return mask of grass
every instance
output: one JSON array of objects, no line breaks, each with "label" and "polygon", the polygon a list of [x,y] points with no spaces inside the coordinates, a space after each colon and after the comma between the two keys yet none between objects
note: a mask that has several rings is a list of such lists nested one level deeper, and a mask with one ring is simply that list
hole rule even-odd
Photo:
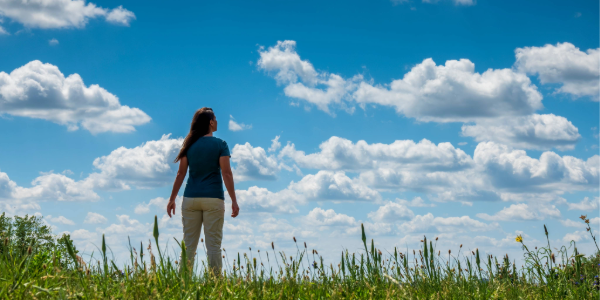
[{"label": "grass", "polygon": [[[290,256],[272,246],[268,251],[252,251],[232,257],[233,265],[229,264],[229,257],[225,257],[223,272],[219,277],[212,274],[203,261],[193,267],[165,254],[158,246],[159,230],[155,216],[154,229],[155,250],[149,245],[138,253],[130,246],[130,264],[119,266],[107,257],[107,246],[103,235],[99,258],[92,257],[86,264],[80,257],[68,235],[52,239],[47,228],[35,217],[7,218],[3,213],[0,217],[0,299],[323,299],[327,298],[340,299],[599,299],[598,275],[600,270],[600,249],[595,255],[586,257],[578,252],[575,242],[557,249],[551,248],[546,228],[547,245],[530,249],[520,235],[515,242],[523,245],[524,265],[519,268],[510,257],[483,256],[477,250],[469,252],[459,248],[456,254],[444,253],[436,249],[437,238],[431,241],[424,237],[420,249],[409,253],[395,249],[389,252],[378,249],[373,240],[368,241],[363,228],[362,235],[364,251],[360,253],[341,252],[338,264],[326,264],[316,250],[309,250],[304,243],[297,246],[296,253]],[[186,261],[185,245],[181,241],[182,261]],[[595,243],[587,217],[582,216]]]}]

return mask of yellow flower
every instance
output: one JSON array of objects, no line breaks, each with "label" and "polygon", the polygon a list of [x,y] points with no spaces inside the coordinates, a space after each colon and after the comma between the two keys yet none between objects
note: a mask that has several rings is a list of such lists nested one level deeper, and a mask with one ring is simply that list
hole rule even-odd
[{"label": "yellow flower", "polygon": [[515,242],[519,242],[522,243],[523,239],[521,235],[518,235],[515,240],[517,241]]}]

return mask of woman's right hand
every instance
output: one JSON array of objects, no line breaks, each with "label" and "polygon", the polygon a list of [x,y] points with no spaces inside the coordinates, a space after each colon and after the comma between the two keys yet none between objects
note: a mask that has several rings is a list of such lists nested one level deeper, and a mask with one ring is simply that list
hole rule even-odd
[{"label": "woman's right hand", "polygon": [[175,214],[176,206],[176,202],[173,200],[169,200],[167,207],[167,213],[171,218],[171,211],[173,215]]},{"label": "woman's right hand", "polygon": [[239,207],[237,203],[237,201],[232,201],[232,212],[231,217],[236,218],[234,217],[238,216],[239,212]]}]

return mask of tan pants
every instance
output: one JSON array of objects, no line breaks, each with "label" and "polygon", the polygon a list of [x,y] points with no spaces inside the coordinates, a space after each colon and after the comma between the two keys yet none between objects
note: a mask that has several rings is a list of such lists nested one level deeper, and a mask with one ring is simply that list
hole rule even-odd
[{"label": "tan pants", "polygon": [[209,266],[215,274],[220,274],[222,265],[221,247],[225,207],[224,200],[217,198],[192,198],[184,197],[182,204],[182,218],[184,238],[186,247],[186,251],[191,267],[193,265],[202,227],[204,224],[204,233]]}]

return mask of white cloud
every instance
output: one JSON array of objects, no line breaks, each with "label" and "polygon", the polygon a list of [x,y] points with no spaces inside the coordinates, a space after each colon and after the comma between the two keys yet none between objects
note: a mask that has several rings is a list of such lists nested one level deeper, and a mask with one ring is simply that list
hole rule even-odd
[{"label": "white cloud", "polygon": [[[470,123],[463,127],[463,135],[475,137],[478,141],[487,140],[534,149],[572,149],[580,136],[576,127],[563,117],[551,115],[536,115],[535,112],[543,108],[541,94],[526,74],[515,69],[489,69],[482,73],[475,72],[475,64],[467,59],[449,60],[443,65],[437,65],[430,57],[415,66],[401,78],[384,85],[376,85],[371,81],[366,81],[361,74],[345,80],[341,75],[317,71],[310,62],[301,59],[296,50],[294,41],[279,41],[274,47],[259,49],[260,57],[257,67],[273,74],[278,83],[285,85],[284,91],[287,96],[313,104],[322,111],[334,115],[331,109],[333,105],[352,113],[356,104],[364,109],[370,105],[376,105],[394,108],[399,114],[425,122],[455,122]],[[455,2],[465,4],[473,2],[466,0]]]},{"label": "white cloud", "polygon": [[599,86],[598,82],[600,78],[600,48],[596,49],[588,49],[585,53],[570,43],[566,42],[553,45],[548,44],[542,47],[530,47],[518,48],[515,50],[516,56],[515,68],[523,72],[538,75],[542,84],[557,83],[562,85],[557,91],[563,93],[568,93],[577,97],[586,96],[592,96],[595,101],[598,101]]},{"label": "white cloud", "polygon": [[425,139],[417,143],[411,140],[397,140],[390,144],[374,143],[369,145],[364,139],[355,143],[343,138],[334,136],[319,145],[320,152],[309,154],[296,150],[294,144],[288,144],[281,150],[279,156],[292,158],[300,167],[317,169],[354,171],[359,170],[367,170],[383,166],[405,169],[448,170],[467,168],[472,165],[472,158],[462,150],[454,148],[450,143],[441,143],[437,145]]},{"label": "white cloud", "polygon": [[66,225],[75,225],[75,223],[71,220],[70,220],[63,216],[61,216],[53,218],[50,216],[48,216],[48,218],[51,222],[58,223]]},{"label": "white cloud", "polygon": [[42,174],[31,182],[32,187],[26,187],[18,186],[15,182],[10,179],[6,173],[0,172],[0,199],[21,200],[48,200],[67,201],[96,200],[100,197],[92,190],[92,186],[82,181],[76,181],[62,174],[58,174],[50,172]]},{"label": "white cloud", "polygon": [[[168,203],[168,199],[162,197],[158,197],[150,200],[147,204],[143,202],[137,205],[134,210],[134,213],[139,214],[143,214],[148,213],[150,212],[152,207],[162,212],[166,211],[166,208]],[[182,196],[177,196],[175,202],[176,200],[176,204],[179,208],[180,204],[181,206]]]},{"label": "white cloud", "polygon": [[353,97],[359,104],[375,104],[394,107],[398,113],[424,121],[447,122],[466,122],[505,116],[527,115],[542,107],[541,101],[542,97],[528,77],[508,69],[495,70],[490,69],[481,74],[474,72],[475,65],[467,59],[447,61],[445,65],[436,65],[432,59],[425,59],[422,63],[415,66],[401,79],[392,81],[388,86],[374,86],[363,81]]},{"label": "white cloud", "polygon": [[4,29],[1,25],[0,27],[0,35],[10,35],[10,33]]},{"label": "white cloud", "polygon": [[88,212],[88,213],[84,221],[84,223],[91,224],[99,224],[107,222],[107,218],[100,214],[92,212]]},{"label": "white cloud", "polygon": [[472,219],[468,216],[456,217],[449,217],[445,218],[441,217],[435,217],[430,213],[423,215],[417,215],[411,220],[398,225],[399,232],[418,232],[422,233],[435,232],[455,232],[478,231],[488,231],[497,229],[498,227],[497,223],[488,224]]},{"label": "white cloud", "polygon": [[136,19],[135,14],[132,12],[128,10],[123,8],[123,6],[119,6],[119,7],[112,9],[106,16],[106,21],[116,24],[124,26],[129,26],[131,21],[135,19]]},{"label": "white cloud", "polygon": [[275,156],[271,155],[268,156],[265,150],[261,147],[253,147],[248,142],[242,145],[238,143],[232,148],[231,159],[236,165],[233,171],[235,179],[240,181],[253,180],[274,180],[277,178],[277,174],[281,169],[280,165]]},{"label": "white cloud", "polygon": [[274,152],[278,150],[281,147],[281,143],[279,141],[280,136],[278,134],[272,141],[271,139],[272,143],[268,150],[270,152]]},{"label": "white cloud", "polygon": [[474,137],[477,142],[489,141],[493,141],[505,144],[513,147],[542,150],[549,149],[554,147],[560,150],[572,150],[581,137],[576,127],[564,117],[548,114],[541,115],[537,114],[525,116],[500,118],[487,121],[479,121],[475,124],[466,124],[462,126],[462,135]]},{"label": "white cloud", "polygon": [[401,220],[409,220],[414,217],[414,213],[404,205],[392,202],[389,202],[384,205],[379,207],[377,211],[371,212],[367,216],[375,222],[379,222],[392,223]]},{"label": "white cloud", "polygon": [[542,190],[546,191],[561,190],[581,190],[597,188],[599,172],[600,158],[596,155],[591,157],[586,161],[570,156],[560,156],[553,152],[543,152],[539,159],[531,158],[522,150],[514,150],[504,145],[489,142],[480,144],[475,148],[474,160],[483,170],[497,188],[516,191],[529,191]]},{"label": "white cloud", "polygon": [[355,226],[357,223],[354,218],[344,214],[340,213],[336,213],[333,209],[324,210],[321,208],[317,207],[312,210],[305,216],[304,221],[307,225],[314,226]]},{"label": "white cloud", "polygon": [[570,210],[576,210],[593,211],[597,211],[599,207],[600,202],[600,198],[598,197],[594,197],[591,201],[589,197],[585,197],[581,202],[577,203],[567,203],[569,211]]},{"label": "white cloud", "polygon": [[428,204],[420,197],[416,197],[409,201],[401,199],[396,199],[396,202],[402,205],[408,206],[411,207],[435,207],[436,205],[432,203]]},{"label": "white cloud", "polygon": [[231,116],[230,115],[229,126],[229,130],[234,131],[240,131],[250,129],[252,128],[252,125],[247,125],[243,123],[237,123],[233,117]]},{"label": "white cloud", "polygon": [[51,46],[55,46],[59,44],[59,41],[57,39],[53,38],[54,39],[49,40],[49,45]]},{"label": "white cloud", "polygon": [[[267,71],[277,71],[275,77],[279,83],[287,85],[284,91],[287,96],[307,101],[316,105],[320,109],[329,113],[329,104],[341,104],[342,100],[352,100],[361,105],[374,104],[393,107],[397,112],[422,121],[451,122],[465,122],[502,116],[528,115],[541,108],[542,96],[526,75],[515,72],[511,69],[489,70],[481,74],[474,72],[475,65],[467,59],[447,61],[445,65],[437,66],[432,59],[426,59],[406,73],[403,79],[394,80],[387,86],[374,86],[359,76],[346,80],[339,75],[320,73],[307,61],[302,60],[296,52],[294,41],[279,41],[276,46],[260,50],[260,58],[257,65]],[[319,84],[327,86],[326,91],[318,88]]]},{"label": "white cloud", "polygon": [[498,221],[520,221],[543,220],[547,217],[555,218],[559,218],[561,215],[560,211],[553,205],[551,206],[540,205],[538,206],[531,206],[522,202],[521,204],[512,204],[509,208],[505,207],[500,211],[494,215],[490,215],[483,213],[478,213],[477,217],[487,220]]},{"label": "white cloud", "polygon": [[136,235],[150,231],[146,226],[137,220],[131,218],[127,215],[116,215],[119,222],[118,224],[112,224],[103,230],[103,233],[109,234],[128,235]]},{"label": "white cloud", "polygon": [[[272,192],[267,189],[253,186],[245,190],[236,190],[236,196],[241,210],[251,212],[266,212],[289,213],[295,213],[299,210],[294,206],[305,201],[303,197],[292,191],[285,189],[278,192]],[[229,199],[228,194],[225,198]]]},{"label": "white cloud", "polygon": [[134,148],[129,148],[121,147],[112,151],[109,155],[96,158],[93,163],[94,167],[101,171],[98,173],[93,173],[84,181],[92,183],[93,187],[110,190],[129,189],[131,185],[140,188],[151,188],[165,185],[172,182],[176,169],[177,165],[173,162],[181,147],[183,139],[172,139],[169,134],[162,136],[160,140],[155,140],[146,142],[141,145]]},{"label": "white cloud", "polygon": [[572,233],[568,233],[562,238],[563,242],[568,244],[569,243],[572,241],[579,242],[583,240],[589,240],[590,238],[589,233],[585,231],[576,231]]},{"label": "white cloud", "polygon": [[130,21],[135,18],[135,15],[121,6],[112,10],[99,7],[92,3],[87,3],[83,0],[31,0],[27,1],[21,0],[2,0],[0,3],[0,15],[7,17],[30,28],[41,28],[45,29],[56,28],[83,28],[87,24],[89,20],[99,17],[105,17],[108,22],[128,26]]},{"label": "white cloud", "polygon": [[76,130],[81,126],[93,134],[105,132],[130,132],[135,131],[135,127],[149,122],[151,118],[145,113],[139,109],[121,105],[118,98],[96,84],[87,87],[78,73],[65,77],[56,66],[36,60],[14,70],[9,74],[0,71],[0,114],[7,114],[17,116],[41,119],[64,125],[70,130]]},{"label": "white cloud", "polygon": [[308,174],[298,182],[291,182],[288,189],[296,192],[311,200],[359,200],[372,201],[379,200],[381,197],[378,192],[370,188],[358,180],[352,179],[345,175],[344,171],[331,172],[333,171],[319,171],[316,175]]},{"label": "white cloud", "polygon": [[585,229],[586,228],[586,224],[580,221],[580,222],[575,221],[568,219],[564,219],[566,220],[560,220],[561,224],[566,227],[572,227]]}]

